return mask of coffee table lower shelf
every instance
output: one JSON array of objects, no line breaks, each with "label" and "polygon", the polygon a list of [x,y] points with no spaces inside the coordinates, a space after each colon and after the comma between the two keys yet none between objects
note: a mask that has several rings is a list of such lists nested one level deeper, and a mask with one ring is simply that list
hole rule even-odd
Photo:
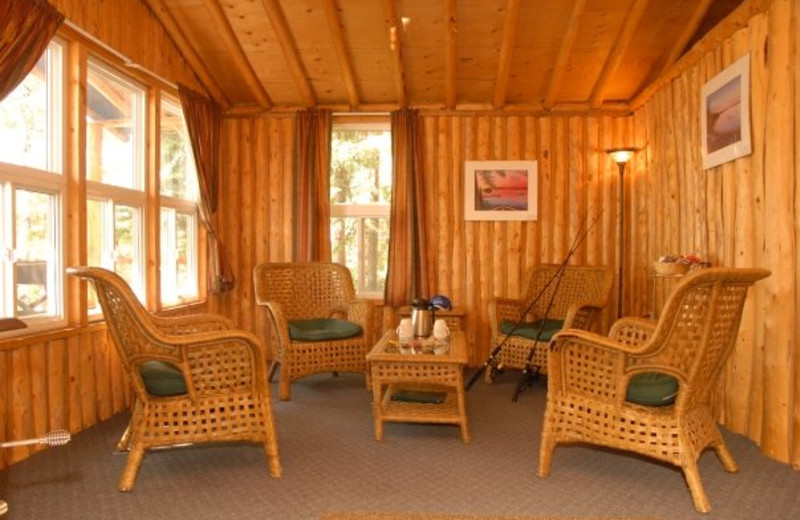
[{"label": "coffee table lower shelf", "polygon": [[[375,426],[376,440],[382,440],[382,422],[407,422],[418,423],[451,424],[456,425],[462,428],[462,438],[466,435],[464,442],[469,442],[469,436],[464,415],[460,412],[457,393],[454,389],[441,387],[397,387],[390,384],[384,391],[381,401],[381,408],[375,417]],[[413,392],[416,397],[419,393],[442,394],[444,398],[443,402],[433,402],[413,401],[414,396],[406,398],[411,400],[396,400],[391,397],[398,392]]]}]

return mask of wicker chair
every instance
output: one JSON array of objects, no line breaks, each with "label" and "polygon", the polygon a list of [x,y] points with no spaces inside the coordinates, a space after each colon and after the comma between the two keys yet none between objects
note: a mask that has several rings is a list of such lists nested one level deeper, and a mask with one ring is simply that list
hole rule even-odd
[{"label": "wicker chair", "polygon": [[[657,322],[640,318],[622,318],[613,325],[608,337],[584,331],[566,330],[554,335],[549,361],[548,394],[540,448],[539,474],[542,478],[549,474],[554,449],[558,443],[589,443],[637,453],[678,466],[683,470],[696,510],[708,513],[710,505],[701,482],[697,464],[701,452],[709,446],[715,450],[725,470],[736,473],[738,468],[717,427],[711,402],[719,374],[735,344],[747,291],[751,284],[771,274],[765,269],[710,268],[692,272],[684,278],[667,300],[664,311]],[[647,385],[654,382],[664,390],[663,379],[676,384],[663,396],[646,395]]]},{"label": "wicker chair", "polygon": [[[348,268],[340,264],[319,262],[295,263],[261,263],[254,268],[254,281],[256,302],[267,310],[272,356],[269,377],[270,381],[278,365],[280,369],[279,397],[283,400],[291,399],[290,385],[299,378],[318,373],[359,372],[364,373],[369,387],[369,372],[365,356],[373,345],[372,322],[373,305],[368,300],[356,299],[352,278]],[[316,338],[299,337],[293,327],[299,323],[323,320],[338,320],[348,325],[357,325],[356,329],[345,337],[329,338],[325,333]]]},{"label": "wicker chair", "polygon": [[202,314],[173,318],[158,317],[145,310],[124,280],[111,271],[90,267],[72,267],[66,272],[93,282],[107,325],[125,371],[133,387],[135,401],[129,426],[116,447],[121,451],[130,450],[118,487],[123,492],[133,488],[141,462],[148,449],[179,444],[230,441],[245,441],[263,444],[271,477],[279,478],[282,473],[266,371],[265,349],[261,341],[252,334],[230,329],[230,321],[218,315]]},{"label": "wicker chair", "polygon": [[[522,299],[496,298],[490,301],[488,310],[493,348],[506,340],[496,358],[497,367],[525,369],[529,353],[535,349],[531,364],[541,372],[546,372],[549,339],[557,329],[566,328],[590,329],[606,304],[612,288],[613,274],[611,268],[600,266],[565,266],[560,283],[554,277],[559,269],[560,265],[545,264],[532,268],[525,283],[526,288]],[[535,327],[520,335],[520,328],[506,339],[507,332],[522,318],[528,323],[537,323],[544,318],[554,290],[556,292],[552,306],[547,314],[548,326],[539,337]],[[494,371],[486,371],[485,382],[491,382]],[[526,316],[522,315],[537,296],[537,301]],[[537,336],[541,341],[534,341]]]}]

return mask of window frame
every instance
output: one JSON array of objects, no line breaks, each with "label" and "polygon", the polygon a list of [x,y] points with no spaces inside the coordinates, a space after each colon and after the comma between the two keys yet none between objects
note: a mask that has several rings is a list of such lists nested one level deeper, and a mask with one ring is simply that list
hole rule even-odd
[{"label": "window frame", "polygon": [[[159,125],[158,135],[153,137],[159,139],[159,150],[161,150],[163,132],[161,130],[166,106],[179,113],[182,119],[187,148],[187,160],[191,162],[191,166],[185,173],[194,175],[194,181],[189,196],[195,198],[184,198],[162,194],[161,161],[163,155],[159,153],[158,161],[159,179],[158,193],[159,199],[158,223],[159,233],[159,250],[160,254],[158,283],[159,287],[159,305],[163,308],[167,308],[201,302],[201,286],[200,235],[202,226],[199,203],[199,180],[197,176],[197,170],[182,106],[178,99],[162,92],[159,101]],[[192,266],[193,275],[192,291],[171,300],[166,300],[161,269],[163,265],[163,240],[161,225],[162,213],[165,208],[172,210],[177,214],[189,215],[192,219],[194,231],[189,248],[193,252],[187,263]],[[176,237],[172,236],[170,242],[174,242]]]},{"label": "window frame", "polygon": [[[0,216],[0,309],[0,316],[19,318],[27,327],[0,332],[0,338],[60,328],[67,324],[66,307],[66,291],[64,269],[67,259],[67,243],[65,239],[67,182],[64,174],[67,109],[66,96],[66,53],[68,42],[56,36],[49,43],[44,55],[47,61],[46,92],[47,103],[45,147],[47,154],[44,169],[0,161],[0,197],[2,201]],[[48,268],[46,273],[48,284],[48,312],[43,315],[17,316],[17,261],[15,257],[17,252],[16,227],[17,218],[15,190],[21,190],[44,194],[50,198],[48,214]]]},{"label": "window frame", "polygon": [[[364,219],[385,219],[391,224],[391,200],[387,203],[359,204],[338,204],[330,203],[330,216],[331,220],[339,218],[353,218],[358,219],[358,258],[359,266],[364,265],[364,259],[362,242]],[[391,119],[389,113],[385,114],[334,114],[332,119],[331,132],[342,130],[379,131],[386,131],[391,135]],[[365,290],[363,277],[353,276],[356,287],[356,292],[359,297],[379,300],[383,300],[384,291],[371,291]],[[333,236],[331,236],[331,247],[333,248]],[[331,162],[333,159],[333,150],[331,150]],[[363,273],[363,268],[358,271]]]}]

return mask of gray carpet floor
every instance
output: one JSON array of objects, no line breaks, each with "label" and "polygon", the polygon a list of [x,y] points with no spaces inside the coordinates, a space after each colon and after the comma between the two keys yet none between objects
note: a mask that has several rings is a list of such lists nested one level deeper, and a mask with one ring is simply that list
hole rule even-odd
[{"label": "gray carpet floor", "polygon": [[293,385],[293,401],[274,403],[284,476],[278,480],[269,477],[262,448],[246,444],[209,446],[151,452],[145,457],[134,491],[124,494],[115,489],[126,457],[113,451],[129,417],[124,413],[75,436],[67,446],[48,449],[0,473],[0,497],[9,503],[8,519],[317,519],[326,512],[411,512],[489,515],[595,518],[610,517],[757,519],[800,519],[800,473],[759,453],[753,442],[729,432],[724,434],[742,470],[737,474],[726,474],[711,450],[702,455],[699,468],[713,508],[709,515],[696,513],[682,475],[677,469],[634,456],[583,446],[562,446],[556,450],[550,477],[543,479],[536,477],[539,437],[546,389],[543,382],[524,391],[516,403],[510,402],[519,373],[505,373],[491,386],[479,380],[467,394],[472,443],[462,444],[457,427],[441,425],[386,424],[382,443],[373,438],[370,394],[365,389],[363,376],[353,374],[311,376]]}]

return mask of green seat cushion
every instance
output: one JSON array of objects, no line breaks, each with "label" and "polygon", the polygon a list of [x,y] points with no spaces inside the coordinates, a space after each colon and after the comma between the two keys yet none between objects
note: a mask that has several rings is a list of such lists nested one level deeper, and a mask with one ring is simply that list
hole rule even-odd
[{"label": "green seat cushion", "polygon": [[322,341],[348,338],[361,334],[363,329],[360,325],[346,320],[324,318],[322,319],[294,320],[289,322],[289,332],[291,340],[306,341]]},{"label": "green seat cushion", "polygon": [[646,372],[638,374],[631,378],[627,389],[626,400],[633,403],[650,406],[666,406],[674,403],[677,395],[679,384],[676,378],[667,374],[651,372]]},{"label": "green seat cushion", "polygon": [[[511,335],[524,337],[533,340],[546,341],[550,341],[555,333],[561,330],[564,324],[563,320],[549,319],[542,319],[531,322],[522,322]],[[500,327],[500,331],[505,334],[509,334],[513,330],[516,323],[508,320],[503,320]]]},{"label": "green seat cushion", "polygon": [[152,395],[165,397],[168,396],[185,395],[187,392],[186,383],[180,370],[173,364],[161,361],[149,361],[139,365],[139,370],[143,380],[147,392]]}]

